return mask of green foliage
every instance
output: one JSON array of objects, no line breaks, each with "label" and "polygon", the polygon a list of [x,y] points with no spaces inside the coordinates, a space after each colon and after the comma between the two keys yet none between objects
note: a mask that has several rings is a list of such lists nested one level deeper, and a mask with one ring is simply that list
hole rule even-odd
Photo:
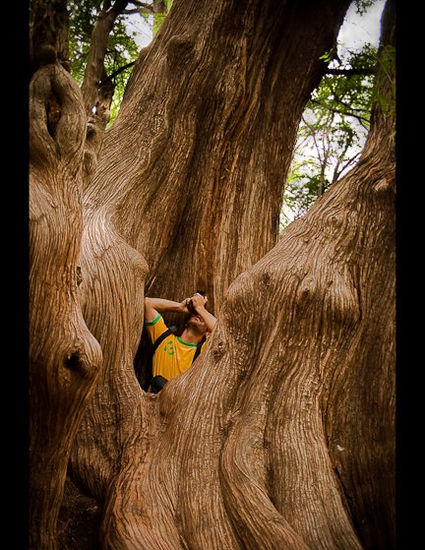
[{"label": "green foliage", "polygon": [[380,53],[379,62],[380,74],[380,78],[387,80],[387,86],[381,85],[375,90],[374,99],[380,106],[384,114],[395,117],[396,97],[396,80],[395,76],[396,56],[396,52],[394,46],[387,44]]},{"label": "green foliage", "polygon": [[167,13],[156,13],[158,14],[154,14],[154,19],[153,32],[154,37],[162,25],[167,15]]},{"label": "green foliage", "polygon": [[[116,74],[112,80],[115,86],[111,109],[111,116],[108,126],[113,123],[118,113],[127,82],[132,70],[132,66],[120,70],[137,59],[140,49],[135,40],[136,34],[128,24],[130,12],[121,14],[116,21],[113,30],[110,34],[104,64],[107,75]],[[71,73],[80,85],[83,81],[90,44],[92,30],[104,0],[69,0],[68,5],[70,16],[70,25],[69,39],[71,67]],[[149,6],[145,10],[140,9],[139,13],[152,27],[153,36],[159,30],[172,4],[172,0],[165,0],[166,13],[149,13]],[[139,6],[134,4],[133,14]]]},{"label": "green foliage", "polygon": [[284,205],[281,218],[281,230],[294,219],[304,215],[316,199],[333,183],[342,177],[354,164],[358,158],[369,130],[373,88],[374,72],[378,51],[369,44],[365,44],[361,51],[345,51],[339,55],[332,51],[322,56],[334,73],[325,75],[319,86],[313,93],[307,105],[299,128],[297,144],[283,199]]},{"label": "green foliage", "polygon": [[162,13],[155,13],[154,16],[153,32],[153,36],[155,36],[165,20],[171,8],[172,4],[172,0],[165,0],[164,2],[166,10]]},{"label": "green foliage", "polygon": [[357,13],[362,14],[364,14],[370,6],[372,6],[374,2],[374,0],[355,0],[354,3],[355,4]]},{"label": "green foliage", "polygon": [[[111,108],[111,124],[116,117],[124,92],[126,83],[131,73],[132,66],[120,71],[121,68],[136,60],[139,52],[139,48],[135,41],[136,33],[131,31],[128,25],[128,15],[124,12],[116,20],[112,31],[109,36],[108,45],[104,63],[107,75],[117,73],[113,80],[115,87]],[[68,0],[67,5],[69,16],[69,50],[71,74],[80,86],[83,81],[91,40],[91,35],[93,28],[105,0]],[[31,20],[37,0],[30,0],[29,8]]]},{"label": "green foliage", "polygon": [[172,4],[172,0],[165,0],[163,2],[164,8],[163,12],[156,11],[151,13],[145,12],[141,13],[142,17],[149,23],[152,25],[152,32],[153,36],[155,36],[165,20],[171,8]]},{"label": "green foliage", "polygon": [[[92,30],[102,5],[102,0],[69,0],[68,7],[70,16],[69,27],[69,44],[71,67],[71,73],[78,83],[82,85],[90,44]],[[110,34],[104,62],[106,72],[109,76],[124,66],[137,59],[139,49],[134,39],[134,34],[129,31],[126,24],[126,15],[122,14],[117,18],[113,30]],[[131,72],[131,68],[129,67],[116,75],[114,79],[115,89],[111,109],[111,124],[116,117],[127,80]]]},{"label": "green foliage", "polygon": [[367,43],[360,52],[354,52],[347,50],[346,55],[339,63],[337,67],[332,67],[346,72],[346,74],[329,74],[324,76],[319,86],[312,95],[311,101],[307,108],[312,108],[318,115],[321,110],[335,111],[340,114],[343,118],[349,116],[356,118],[368,130],[372,98],[373,78],[373,72],[376,62],[377,50]]},{"label": "green foliage", "polygon": [[[375,67],[377,52],[370,44],[366,44],[361,51],[340,51],[335,47],[320,57],[335,74],[327,74],[310,98],[301,123],[293,161],[285,192],[281,223],[282,228],[295,218],[302,216],[325,190],[351,168],[362,148],[369,126],[372,100],[378,100],[384,112],[393,112],[395,108],[395,80],[392,67],[395,57],[395,49],[388,49],[384,54],[381,61],[391,82],[391,92],[372,99],[373,78],[372,71]],[[132,67],[120,70],[137,59],[139,50],[135,40],[136,33],[131,31],[128,22],[129,14],[137,11],[151,26],[153,36],[158,32],[172,6],[172,0],[164,0],[165,13],[158,13],[158,2],[154,11],[154,2],[147,0],[143,9],[137,2],[125,13],[119,16],[110,35],[105,60],[105,69],[108,75],[116,74],[114,78],[115,90],[111,108],[110,126],[116,117]],[[68,7],[70,18],[69,46],[72,75],[81,86],[83,80],[93,27],[104,0],[68,0]],[[357,12],[362,14],[373,4],[373,0],[355,0]],[[30,0],[30,17],[37,0]],[[345,71],[345,74],[336,74],[335,71]]]},{"label": "green foliage", "polygon": [[335,47],[328,52],[324,52],[326,53],[319,57],[319,59],[323,60],[324,62],[328,64],[329,63],[337,56],[337,48]]},{"label": "green foliage", "polygon": [[326,189],[330,183],[326,176],[317,173],[314,158],[307,158],[302,160],[294,162],[288,178],[284,199],[284,207],[281,214],[280,227],[281,231],[290,223],[295,214],[295,219],[304,214],[310,207],[312,203],[312,197],[317,198],[318,189],[322,186]]}]

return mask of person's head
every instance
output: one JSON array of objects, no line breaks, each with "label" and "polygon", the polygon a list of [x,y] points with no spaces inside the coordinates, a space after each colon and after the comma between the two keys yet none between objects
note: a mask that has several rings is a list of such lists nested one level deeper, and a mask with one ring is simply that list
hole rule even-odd
[{"label": "person's head", "polygon": [[192,330],[193,332],[197,333],[201,336],[205,335],[208,331],[207,325],[200,315],[196,313],[191,313],[187,315],[184,326],[185,329],[188,328]]}]

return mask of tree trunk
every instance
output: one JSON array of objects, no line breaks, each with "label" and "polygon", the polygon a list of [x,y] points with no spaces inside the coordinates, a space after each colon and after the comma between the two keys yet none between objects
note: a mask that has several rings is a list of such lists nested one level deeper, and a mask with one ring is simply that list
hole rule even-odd
[{"label": "tree trunk", "polygon": [[363,155],[356,168],[319,199],[307,216],[289,226],[279,244],[252,268],[240,276],[229,288],[221,311],[218,329],[209,349],[188,372],[168,384],[154,402],[159,409],[159,427],[147,452],[133,441],[124,467],[111,490],[103,528],[105,548],[273,548],[394,548],[394,145],[391,133],[391,118],[376,110],[374,125]]},{"label": "tree trunk", "polygon": [[[307,215],[288,227],[278,245],[252,268],[240,276],[229,288],[220,316],[218,330],[207,353],[186,373],[166,386],[157,399],[160,413],[160,428],[146,455],[134,448],[128,468],[119,476],[105,515],[104,532],[106,547],[117,548],[394,548],[394,371],[395,307],[394,162],[393,119],[377,105],[373,117],[373,127],[358,166],[319,199]],[[385,41],[394,40],[394,26],[387,9]],[[391,95],[387,80],[379,80],[380,94]]]},{"label": "tree trunk", "polygon": [[159,411],[159,427],[147,452],[132,441],[132,448],[111,492],[103,528],[105,548],[273,548],[394,548],[394,344],[394,165],[393,120],[377,107],[370,136],[358,166],[319,199],[308,215],[289,226],[279,244],[252,268],[237,278],[228,290],[220,316],[218,329],[209,349],[187,373],[169,383],[156,400]]},{"label": "tree trunk", "polygon": [[30,30],[30,76],[47,63],[46,56],[49,57],[49,52],[54,52],[55,59],[68,71],[70,67],[69,62],[68,25],[69,16],[67,9],[66,0],[38,0],[34,5],[34,13],[33,20]]},{"label": "tree trunk", "polygon": [[93,391],[103,361],[99,344],[88,330],[83,318],[79,301],[77,261],[79,254],[82,231],[81,170],[85,133],[85,116],[80,91],[68,72],[52,57],[50,62],[40,67],[32,78],[30,90],[30,260],[30,460],[30,548],[54,548],[57,516],[61,502],[69,454],[74,436],[89,396]]},{"label": "tree trunk", "polygon": [[[277,245],[273,217],[279,211],[281,194],[302,109],[323,68],[317,58],[333,45],[348,2],[243,2],[176,2],[152,45],[144,51],[132,76],[120,114],[106,137],[95,176],[85,194],[82,244],[78,262],[82,278],[77,295],[88,327],[101,345],[104,360],[95,391],[85,409],[71,453],[72,479],[98,501],[103,511],[101,534],[103,548],[128,549],[392,548],[394,485],[394,161],[391,117],[377,107],[368,141],[358,166],[322,196],[305,217],[290,225]],[[150,292],[181,299],[201,283],[210,293],[219,316],[218,328],[209,347],[192,368],[155,396],[142,392],[134,374],[133,361],[142,331],[144,287],[147,283]],[[47,297],[48,315],[57,314],[60,306]],[[72,442],[73,428],[66,442],[56,441],[56,452]],[[56,272],[64,261],[59,252],[54,255]],[[48,338],[45,325],[37,332],[42,343]],[[55,349],[45,363],[54,366],[58,353]],[[45,548],[46,526],[41,524],[43,542],[33,548]],[[77,243],[81,225],[72,225]],[[41,385],[33,384],[35,395],[41,395]],[[33,429],[39,434],[42,419],[38,419]],[[388,82],[378,79],[381,94]],[[34,324],[45,322],[34,313]],[[40,266],[34,281],[42,281]],[[63,341],[54,333],[54,345]],[[40,399],[34,407],[43,412]]]},{"label": "tree trunk", "polygon": [[[86,194],[85,203],[90,208],[108,208],[116,229],[130,245],[143,254],[149,266],[146,290],[149,294],[178,299],[197,288],[207,289],[211,306],[218,315],[224,293],[234,278],[257,261],[276,244],[284,183],[291,159],[299,121],[306,102],[326,69],[326,64],[318,58],[333,47],[349,1],[283,2],[274,0],[239,2],[229,0],[217,2],[177,0],[153,43],[144,51],[134,69],[117,119],[106,136],[91,190]],[[253,220],[258,220],[257,231],[252,231]]]}]

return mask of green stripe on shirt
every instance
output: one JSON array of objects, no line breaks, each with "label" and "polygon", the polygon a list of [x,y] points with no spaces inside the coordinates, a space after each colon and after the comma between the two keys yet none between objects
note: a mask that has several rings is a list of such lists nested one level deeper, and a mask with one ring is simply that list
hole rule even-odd
[{"label": "green stripe on shirt", "polygon": [[161,317],[161,314],[158,314],[158,315],[155,319],[150,322],[145,322],[144,324],[147,326],[151,326],[157,323]]},{"label": "green stripe on shirt", "polygon": [[195,343],[189,343],[185,342],[179,337],[177,337],[178,341],[183,344],[189,346],[193,347],[197,347],[197,344]]}]

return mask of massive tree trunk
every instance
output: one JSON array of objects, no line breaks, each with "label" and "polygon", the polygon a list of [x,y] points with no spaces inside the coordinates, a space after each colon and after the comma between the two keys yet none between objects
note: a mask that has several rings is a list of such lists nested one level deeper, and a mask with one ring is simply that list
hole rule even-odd
[{"label": "massive tree trunk", "polygon": [[[34,45],[34,63],[38,68],[32,79],[30,89],[30,290],[30,451],[30,548],[53,548],[55,544],[56,521],[62,496],[69,454],[74,436],[89,396],[93,391],[103,361],[99,344],[89,332],[83,318],[78,296],[78,274],[77,265],[82,233],[82,164],[86,127],[86,120],[79,88],[55,55],[62,49],[49,40],[56,33],[46,33],[47,38]],[[62,35],[57,28],[56,37]],[[43,15],[49,19],[49,12]]]},{"label": "massive tree trunk", "polygon": [[[85,194],[82,244],[78,262],[82,278],[75,303],[81,306],[87,325],[102,347],[104,362],[100,373],[76,435],[70,459],[71,477],[103,506],[102,546],[115,549],[242,548],[389,548],[393,547],[394,369],[394,149],[391,116],[376,106],[372,129],[358,167],[324,194],[305,217],[291,225],[276,246],[277,220],[283,184],[303,106],[324,68],[319,57],[332,46],[348,2],[196,2],[176,2],[152,45],[143,52],[130,81],[123,107],[100,152],[98,168]],[[142,330],[145,283],[150,292],[181,299],[200,284],[210,292],[220,321],[208,351],[184,375],[170,382],[157,397],[141,391],[132,365]],[[392,43],[393,22],[389,8],[383,43]],[[39,549],[52,544],[35,518],[34,529],[41,531]],[[35,294],[40,284],[41,266],[34,270]],[[75,431],[70,430],[63,455],[65,460]],[[53,315],[60,307],[48,299],[45,304]],[[379,81],[379,92],[388,94],[386,79]],[[56,270],[63,267],[64,258],[55,254]],[[47,326],[37,332],[44,343]],[[51,367],[57,357],[42,358]],[[39,400],[34,408],[44,410]]]},{"label": "massive tree trunk", "polygon": [[[84,197],[85,217],[81,260],[84,313],[89,326],[100,342],[109,367],[105,366],[95,399],[85,417],[73,458],[91,491],[100,499],[122,448],[112,440],[118,424],[120,437],[126,439],[133,429],[134,401],[138,393],[137,382],[126,378],[115,389],[121,370],[130,370],[142,329],[144,283],[154,292],[172,299],[187,296],[198,283],[210,291],[210,300],[216,307],[230,280],[248,268],[275,244],[284,179],[292,154],[292,148],[303,107],[326,67],[319,58],[333,46],[348,3],[326,1],[312,5],[308,2],[195,2],[176,2],[152,45],[143,52],[134,70],[119,114],[111,130],[106,134],[96,173]],[[104,402],[117,403],[108,420],[110,439],[104,439],[105,423],[99,412]],[[104,449],[100,471],[90,457],[94,445]],[[257,229],[252,231],[253,219],[258,220]],[[226,245],[219,240],[226,234]]]},{"label": "massive tree trunk", "polygon": [[[116,122],[106,136],[92,187],[85,197],[87,207],[108,209],[113,216],[114,226],[128,243],[143,254],[150,268],[146,289],[151,294],[176,299],[199,287],[207,290],[211,306],[218,313],[224,293],[234,278],[257,261],[277,243],[278,224],[285,179],[291,159],[299,121],[306,102],[326,69],[325,63],[318,58],[333,47],[349,1],[288,2],[272,0],[240,2],[232,0],[216,2],[187,0],[174,2],[170,13],[152,44],[144,50],[134,69]],[[252,231],[253,220],[258,220],[256,231]]]}]

